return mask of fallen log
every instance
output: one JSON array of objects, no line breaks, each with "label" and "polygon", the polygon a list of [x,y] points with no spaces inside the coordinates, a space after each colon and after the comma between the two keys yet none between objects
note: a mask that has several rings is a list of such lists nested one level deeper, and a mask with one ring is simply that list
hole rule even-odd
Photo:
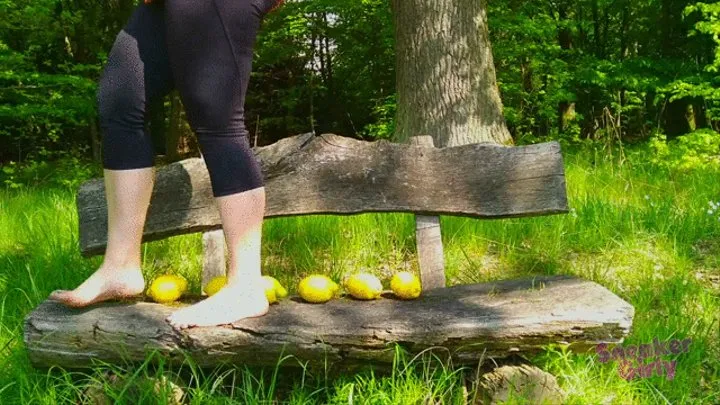
[{"label": "fallen log", "polygon": [[37,367],[58,365],[69,368],[90,366],[95,359],[110,362],[143,360],[149,352],[157,350],[170,363],[179,363],[188,355],[201,366],[213,366],[223,362],[276,366],[280,355],[293,355],[311,365],[334,364],[351,366],[368,362],[375,364],[392,364],[394,342],[414,354],[434,347],[439,354],[451,355],[455,364],[476,364],[480,358],[500,358],[520,352],[536,353],[549,343],[567,344],[571,350],[585,351],[600,343],[620,343],[629,332],[634,312],[632,306],[596,283],[566,276],[545,276],[536,278],[457,286],[426,291],[418,300],[401,301],[389,297],[368,302],[342,298],[318,305],[287,299],[272,307],[267,315],[224,326],[193,328],[178,333],[163,320],[175,308],[150,302],[106,303],[83,309],[69,309],[54,301],[45,301],[25,318],[25,342],[31,362]]},{"label": "fallen log", "polygon": [[[262,167],[266,190],[266,217],[314,214],[354,214],[366,212],[410,212],[423,215],[452,215],[482,218],[497,218],[564,213],[568,211],[563,163],[559,144],[555,142],[519,147],[506,147],[493,144],[475,144],[444,148],[433,148],[393,143],[385,141],[367,142],[329,134],[315,137],[311,133],[281,140],[273,145],[254,149],[255,155]],[[205,164],[202,159],[190,159],[159,168],[144,230],[143,241],[157,240],[170,236],[219,229],[221,224],[212,194]],[[96,179],[81,185],[77,199],[81,253],[87,256],[104,253],[107,233],[107,211],[103,179]]]}]

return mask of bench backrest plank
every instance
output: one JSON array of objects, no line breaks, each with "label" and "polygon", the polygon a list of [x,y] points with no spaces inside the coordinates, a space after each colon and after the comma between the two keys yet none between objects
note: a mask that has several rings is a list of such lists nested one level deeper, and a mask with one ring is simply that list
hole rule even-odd
[{"label": "bench backrest plank", "polygon": [[[328,134],[317,136],[305,134],[282,140],[272,145],[255,148],[256,157],[262,166],[266,188],[266,217],[313,214],[353,214],[367,212],[410,212],[423,215],[453,215],[483,218],[497,218],[564,213],[568,211],[563,164],[559,144],[555,142],[519,147],[507,147],[491,144],[475,144],[444,148],[429,148],[381,141],[369,142]],[[190,159],[159,168],[144,232],[143,241],[162,239],[169,236],[218,229],[221,223],[212,194],[206,168],[202,159]],[[103,253],[107,234],[107,212],[103,179],[95,179],[81,186],[77,199],[79,218],[81,252],[87,256]]]}]

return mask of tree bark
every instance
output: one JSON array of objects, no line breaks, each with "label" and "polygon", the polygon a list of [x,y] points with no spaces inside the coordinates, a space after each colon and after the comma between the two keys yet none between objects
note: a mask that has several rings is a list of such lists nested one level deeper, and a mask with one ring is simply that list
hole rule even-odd
[{"label": "tree bark", "polygon": [[395,135],[395,142],[404,143],[411,136],[427,134],[433,136],[435,147],[442,147],[484,142],[510,144],[512,140],[504,120],[488,34],[485,0],[393,0],[396,41],[397,85],[397,131]]}]

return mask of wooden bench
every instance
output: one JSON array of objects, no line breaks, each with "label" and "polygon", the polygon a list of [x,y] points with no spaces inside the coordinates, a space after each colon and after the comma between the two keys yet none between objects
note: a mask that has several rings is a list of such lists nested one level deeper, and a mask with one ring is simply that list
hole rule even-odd
[{"label": "wooden bench", "polygon": [[[187,352],[201,365],[213,365],[224,361],[275,366],[281,352],[312,364],[337,363],[348,364],[393,363],[393,342],[414,353],[435,347],[450,355],[456,364],[476,363],[480,358],[502,358],[517,352],[537,352],[550,343],[567,344],[573,350],[587,350],[599,343],[620,343],[629,332],[633,316],[633,307],[597,283],[566,276],[548,276],[444,288],[445,281],[438,215],[456,215],[477,218],[501,218],[564,213],[568,211],[562,157],[557,142],[520,147],[479,144],[433,149],[431,137],[417,137],[409,144],[397,144],[384,141],[366,142],[337,136],[304,134],[254,149],[266,179],[266,217],[315,214],[354,214],[368,212],[405,212],[417,214],[417,245],[424,292],[418,300],[402,301],[389,297],[367,303],[344,298],[317,305],[291,298],[271,307],[269,314],[232,325],[175,331],[163,320],[174,308],[149,302],[105,303],[82,309],[69,309],[47,300],[25,318],[25,341],[32,364],[39,366],[85,367],[96,361],[143,360],[150,349],[160,351],[170,362],[181,362]],[[204,280],[224,270],[223,242],[217,230],[221,226],[203,160],[191,159],[159,168],[144,234],[144,242],[192,232],[207,232]],[[81,252],[87,256],[102,253],[106,244],[107,222],[103,180],[97,179],[82,185],[78,197]]]}]

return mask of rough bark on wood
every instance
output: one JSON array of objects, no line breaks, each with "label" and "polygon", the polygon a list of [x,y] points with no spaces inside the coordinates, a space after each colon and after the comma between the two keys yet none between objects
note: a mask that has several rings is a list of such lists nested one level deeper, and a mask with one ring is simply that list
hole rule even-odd
[{"label": "rough bark on wood", "polygon": [[[416,215],[416,242],[422,289],[427,290],[445,287],[446,281],[444,265],[444,254],[441,236],[440,219],[438,216],[434,216]],[[434,147],[432,136],[424,135],[426,136],[417,136],[410,138],[410,144],[419,147]]]},{"label": "rough bark on wood", "polygon": [[164,319],[175,307],[146,302],[100,304],[84,309],[70,309],[54,301],[45,301],[25,318],[25,342],[31,362],[36,366],[84,367],[96,360],[115,362],[126,360],[144,360],[148,351],[157,350],[169,362],[180,363],[187,353],[200,365],[212,366],[222,362],[275,366],[280,355],[293,355],[310,365],[366,363],[393,364],[393,343],[398,343],[413,354],[431,348],[438,348],[438,354],[450,354],[455,364],[476,364],[480,358],[499,358],[520,352],[538,352],[549,343],[568,343],[571,350],[589,350],[599,343],[620,343],[629,332],[634,312],[633,307],[598,284],[566,276],[545,276],[536,278],[457,286],[427,291],[417,300],[396,300],[387,295],[376,301],[355,301],[347,298],[337,299],[324,304],[307,304],[294,299],[283,300],[262,317],[247,319],[230,326],[191,328],[180,333],[171,328]]},{"label": "rough bark on wood", "polygon": [[[366,142],[329,134],[314,137],[311,133],[281,140],[273,145],[256,148],[254,152],[262,167],[266,190],[266,217],[312,214],[353,214],[367,212],[411,212],[424,215],[451,215],[494,218],[564,213],[568,211],[563,164],[559,144],[555,142],[512,148],[489,144],[476,144],[445,148],[424,148],[384,141]],[[159,168],[144,230],[144,241],[161,239],[169,236],[218,229],[221,223],[212,194],[206,167],[202,159],[189,159]],[[85,256],[104,252],[107,232],[107,211],[103,179],[96,179],[81,185],[77,198],[81,250]]]},{"label": "rough bark on wood", "polygon": [[203,254],[204,256],[202,274],[202,285],[203,291],[209,282],[216,277],[226,275],[226,256],[224,231],[222,229],[203,233]]},{"label": "rough bark on wood", "polygon": [[487,24],[487,8],[485,0],[392,0],[396,43],[397,120],[396,141],[400,142],[418,134],[431,134],[437,147],[442,147],[481,142],[507,144],[513,142],[504,120],[500,95],[497,83]]},{"label": "rough bark on wood", "polygon": [[416,234],[418,258],[421,280],[422,290],[428,290],[445,287],[446,281],[444,266],[444,258],[443,247],[441,237],[440,218],[437,216],[426,216],[416,215]]}]

